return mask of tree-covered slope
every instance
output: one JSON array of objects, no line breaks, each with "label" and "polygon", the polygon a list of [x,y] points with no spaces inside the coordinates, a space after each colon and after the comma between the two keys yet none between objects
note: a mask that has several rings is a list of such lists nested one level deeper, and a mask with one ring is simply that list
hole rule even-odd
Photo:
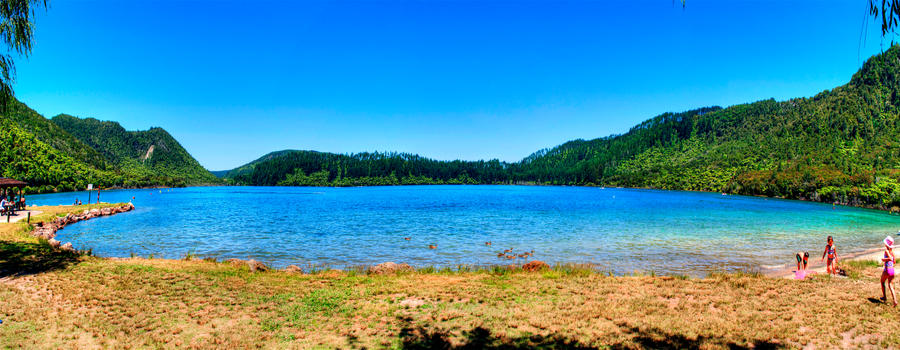
[{"label": "tree-covered slope", "polygon": [[[12,177],[29,183],[28,192],[70,191],[83,189],[90,183],[102,187],[182,186],[186,185],[219,182],[214,176],[204,169],[164,130],[157,128],[141,132],[129,132],[122,130],[118,124],[93,121],[83,122],[75,117],[59,117],[60,123],[48,120],[19,101],[12,101],[5,112],[0,115],[0,157],[0,177]],[[142,155],[137,154],[141,148],[145,149]]]},{"label": "tree-covered slope", "polygon": [[261,163],[287,155],[294,152],[301,152],[303,151],[291,150],[283,150],[271,152],[257,159],[246,164],[231,170],[224,171],[224,174],[220,177],[227,178],[233,178],[244,175],[247,175],[253,172],[256,166]]},{"label": "tree-covered slope", "polygon": [[869,59],[847,84],[809,98],[801,98],[780,102],[768,100],[721,109],[707,109],[659,116],[634,128],[626,134],[597,140],[568,143],[547,151],[536,153],[513,167],[515,178],[555,184],[597,184],[674,189],[718,191],[746,194],[845,202],[864,205],[883,206],[900,204],[900,187],[896,186],[900,171],[900,47],[894,46],[882,54]]},{"label": "tree-covered slope", "polygon": [[404,153],[360,153],[347,155],[312,151],[285,150],[271,153],[226,174],[226,178],[237,184],[267,185],[329,186],[399,185],[404,184],[449,184],[502,183],[508,181],[507,165],[496,160],[488,161],[440,161]]},{"label": "tree-covered slope", "polygon": [[45,118],[18,100],[13,100],[7,106],[6,113],[1,117],[12,122],[24,131],[34,135],[39,140],[80,162],[87,164],[99,169],[107,169],[109,165],[104,157],[98,152],[51,121]]},{"label": "tree-covered slope", "polygon": [[52,122],[102,154],[106,160],[122,171],[144,177],[182,179],[188,183],[214,183],[219,180],[203,167],[167,132],[160,128],[152,128],[146,131],[128,131],[116,122],[99,120],[92,118],[83,119],[64,114],[53,117]]},{"label": "tree-covered slope", "polygon": [[71,191],[84,188],[89,183],[107,186],[120,183],[122,179],[111,172],[100,170],[79,161],[59,150],[52,147],[24,129],[8,118],[0,118],[0,148],[0,171],[3,177],[10,177],[28,182],[27,192]]},{"label": "tree-covered slope", "polygon": [[[591,140],[577,140],[537,152],[517,163],[487,162],[443,162],[406,154],[362,154],[341,155],[308,151],[285,151],[273,153],[225,175],[239,183],[261,185],[325,185],[447,183],[464,175],[469,183],[525,182],[542,184],[619,186],[712,191],[828,201],[880,207],[900,205],[900,58],[900,46],[896,46],[868,60],[847,84],[809,98],[798,98],[780,102],[768,100],[722,108],[710,107],[679,113],[666,113],[643,122],[625,133]],[[430,181],[411,181],[419,176]]]}]

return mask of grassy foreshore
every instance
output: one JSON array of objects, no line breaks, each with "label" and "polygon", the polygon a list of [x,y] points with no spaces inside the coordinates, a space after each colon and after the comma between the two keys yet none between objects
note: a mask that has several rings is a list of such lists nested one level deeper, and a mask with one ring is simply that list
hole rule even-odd
[{"label": "grassy foreshore", "polygon": [[[435,347],[508,348],[540,347],[629,348],[652,347],[701,348],[899,347],[900,335],[893,327],[900,311],[877,301],[879,268],[872,262],[846,262],[851,278],[818,277],[800,282],[748,274],[721,274],[698,279],[669,276],[610,276],[574,267],[562,267],[531,273],[500,268],[472,271],[419,271],[386,276],[350,271],[322,271],[304,274],[275,271],[251,273],[247,267],[202,260],[104,259],[57,251],[23,231],[24,224],[0,225],[0,314],[0,343],[2,347],[37,348],[311,348],[431,348]],[[45,207],[41,220],[85,207]]]}]

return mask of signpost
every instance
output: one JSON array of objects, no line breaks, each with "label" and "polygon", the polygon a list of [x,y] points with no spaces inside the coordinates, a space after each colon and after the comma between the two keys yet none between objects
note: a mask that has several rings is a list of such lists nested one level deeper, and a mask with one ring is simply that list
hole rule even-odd
[{"label": "signpost", "polygon": [[88,200],[87,204],[90,204],[91,196],[91,192],[93,188],[93,184],[88,184],[87,188],[88,194]]}]

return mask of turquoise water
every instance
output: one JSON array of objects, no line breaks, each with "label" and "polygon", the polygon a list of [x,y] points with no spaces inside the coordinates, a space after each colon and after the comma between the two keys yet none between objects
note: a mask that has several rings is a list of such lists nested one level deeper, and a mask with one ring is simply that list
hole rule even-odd
[{"label": "turquoise water", "polygon": [[[517,252],[534,251],[534,258],[551,263],[592,263],[615,273],[646,272],[700,274],[711,271],[752,269],[790,264],[796,251],[808,250],[813,258],[820,256],[827,235],[835,236],[839,253],[857,251],[877,246],[883,237],[900,229],[900,217],[877,211],[795,201],[691,192],[565,187],[494,186],[409,186],[401,187],[331,188],[251,187],[201,187],[176,189],[103,191],[100,198],[105,202],[125,202],[134,197],[135,211],[73,224],[60,231],[58,239],[103,256],[126,257],[132,255],[179,258],[189,253],[220,258],[253,258],[277,266],[315,264],[338,268],[394,261],[419,266],[438,266],[510,264],[510,260],[496,257],[501,250],[512,248]],[[71,204],[77,196],[86,203],[86,192],[30,196],[30,203],[48,205]]]}]

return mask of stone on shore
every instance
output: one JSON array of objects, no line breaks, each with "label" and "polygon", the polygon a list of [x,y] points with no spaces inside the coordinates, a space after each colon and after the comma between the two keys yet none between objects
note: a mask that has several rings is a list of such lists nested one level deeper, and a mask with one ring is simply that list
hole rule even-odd
[{"label": "stone on shore", "polygon": [[269,270],[269,267],[262,263],[253,259],[249,260],[244,260],[233,258],[225,261],[225,262],[230,264],[235,267],[239,268],[243,266],[247,266],[251,272],[264,272]]},{"label": "stone on shore", "polygon": [[264,272],[269,270],[269,267],[262,263],[258,261],[252,259],[246,262],[251,272]]},{"label": "stone on shore", "polygon": [[302,268],[298,267],[300,266],[293,265],[289,265],[282,271],[289,273],[293,273],[302,274],[303,272]]},{"label": "stone on shore", "polygon": [[545,269],[549,269],[550,266],[546,263],[542,261],[536,260],[534,260],[522,266],[522,270],[531,272],[538,271]]},{"label": "stone on shore", "polygon": [[64,244],[62,244],[59,248],[59,249],[69,251],[74,252],[75,250],[72,244],[73,243],[68,242]]},{"label": "stone on shore", "polygon": [[51,237],[48,241],[48,243],[51,247],[55,248],[59,248],[61,244],[61,242],[52,238]]},{"label": "stone on shore", "polygon": [[369,267],[368,270],[369,273],[378,274],[392,274],[400,272],[412,272],[414,269],[410,265],[403,263],[404,264],[399,264],[391,262],[384,263]]}]

